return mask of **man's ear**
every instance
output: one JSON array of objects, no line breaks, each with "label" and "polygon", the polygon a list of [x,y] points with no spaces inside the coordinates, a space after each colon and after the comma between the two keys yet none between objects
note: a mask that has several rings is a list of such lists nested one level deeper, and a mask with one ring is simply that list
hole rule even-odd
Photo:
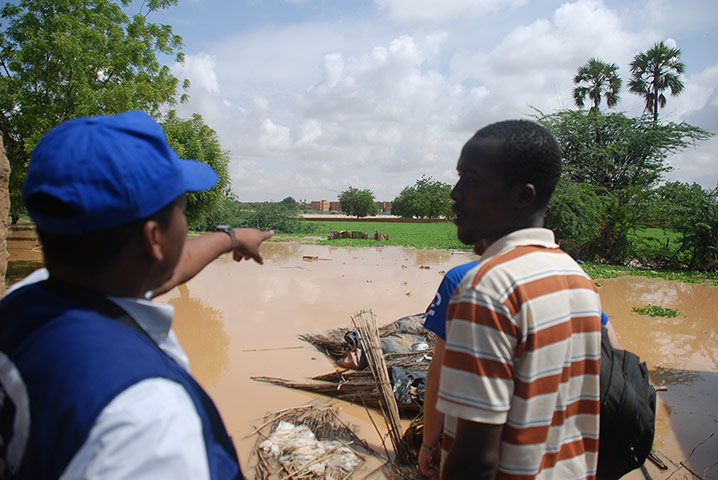
[{"label": "man's ear", "polygon": [[152,258],[155,261],[162,261],[164,257],[164,254],[162,246],[162,233],[160,225],[156,220],[149,220],[144,223],[143,228],[142,237],[144,249],[148,256]]},{"label": "man's ear", "polygon": [[531,183],[527,183],[522,185],[517,185],[515,193],[516,204],[517,208],[524,209],[531,206],[535,201],[537,197],[536,187]]}]

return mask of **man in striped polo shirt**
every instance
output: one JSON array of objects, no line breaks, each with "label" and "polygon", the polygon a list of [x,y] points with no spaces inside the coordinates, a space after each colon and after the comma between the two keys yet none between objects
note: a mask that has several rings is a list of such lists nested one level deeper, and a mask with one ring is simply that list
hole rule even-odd
[{"label": "man in striped polo shirt", "polygon": [[542,228],[544,212],[561,173],[561,153],[557,142],[547,130],[532,122],[520,120],[495,123],[480,130],[464,145],[457,166],[459,180],[451,192],[459,240],[469,245],[484,239],[490,243],[477,266],[468,272],[452,297],[447,318],[448,330],[437,407],[446,415],[442,477],[448,480],[468,478],[555,479],[595,478],[599,439],[600,300],[593,283],[573,259],[558,248],[552,231]]}]

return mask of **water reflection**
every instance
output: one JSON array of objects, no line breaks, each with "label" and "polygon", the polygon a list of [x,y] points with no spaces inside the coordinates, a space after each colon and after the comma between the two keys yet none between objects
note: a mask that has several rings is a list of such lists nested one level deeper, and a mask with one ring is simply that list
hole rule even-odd
[{"label": "water reflection", "polygon": [[173,327],[180,339],[189,339],[181,343],[191,362],[191,370],[196,377],[200,379],[206,387],[216,384],[229,362],[228,349],[231,340],[224,329],[223,316],[221,312],[200,299],[191,297],[188,285],[180,285],[177,289],[180,296],[169,300],[168,304],[173,305],[176,311]]},{"label": "water reflection", "polygon": [[37,234],[34,228],[24,226],[19,227],[11,227],[7,240],[7,246],[9,255],[5,283],[7,287],[22,279],[33,271],[43,266],[43,260],[42,251]]},{"label": "water reflection", "polygon": [[679,449],[669,455],[674,462],[684,461],[693,471],[702,473],[704,478],[718,478],[718,455],[718,405],[715,400],[718,395],[718,373],[675,369],[658,368],[650,373],[652,383],[666,386],[668,390],[658,392],[659,404],[656,420],[656,435],[655,444],[665,451],[663,444],[677,443]]},{"label": "water reflection", "polygon": [[301,244],[297,242],[268,242],[263,245],[262,251],[265,261],[278,262],[284,262],[291,258],[296,256],[301,248]]}]

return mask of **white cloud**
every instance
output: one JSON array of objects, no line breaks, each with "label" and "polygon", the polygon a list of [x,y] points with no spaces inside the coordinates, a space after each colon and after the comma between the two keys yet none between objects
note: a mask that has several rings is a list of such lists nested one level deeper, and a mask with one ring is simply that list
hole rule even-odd
[{"label": "white cloud", "polygon": [[[553,10],[517,1],[474,1],[414,2],[395,0],[376,0],[381,12],[390,12],[394,19],[415,23],[431,16],[431,28],[408,29],[379,18],[342,19],[325,23],[307,21],[238,31],[202,52],[187,56],[188,60],[176,76],[192,80],[190,104],[176,106],[183,117],[198,111],[215,130],[232,157],[231,170],[233,188],[241,200],[280,200],[285,197],[332,200],[349,185],[373,190],[378,200],[390,200],[424,173],[451,184],[456,179],[455,164],[461,146],[475,130],[493,121],[527,116],[534,105],[546,112],[573,107],[572,80],[577,68],[593,56],[619,65],[624,87],[620,109],[633,116],[642,113],[643,99],[627,92],[628,65],[634,54],[673,34],[660,21],[636,22],[644,3],[630,2],[611,9],[600,0],[555,1]],[[688,121],[708,129],[718,128],[718,61],[714,56],[708,67],[685,76],[686,89],[680,97],[669,97],[661,116],[671,121]],[[670,175],[680,179],[704,177],[703,185],[716,184],[718,142],[714,139],[668,160],[678,168]],[[515,22],[514,13],[531,16],[527,21]],[[654,15],[664,19],[663,9]]]},{"label": "white cloud", "polygon": [[432,0],[374,0],[378,6],[388,12],[390,16],[400,22],[415,24],[438,24],[459,18],[476,17],[525,4],[527,0],[444,0],[440,1]]},{"label": "white cloud", "polygon": [[186,55],[183,63],[177,63],[172,67],[172,74],[181,79],[187,78],[190,79],[194,87],[203,89],[210,93],[219,93],[219,85],[215,71],[216,63],[216,57],[200,51],[197,55]]},{"label": "white cloud", "polygon": [[[718,137],[715,136],[707,141],[699,144],[693,149],[688,149],[669,158],[668,162],[674,169],[666,175],[666,180],[679,181],[690,183],[697,183],[707,190],[711,190],[718,187],[718,176],[716,168],[718,164]],[[713,108],[714,113],[718,113],[718,108]]]}]

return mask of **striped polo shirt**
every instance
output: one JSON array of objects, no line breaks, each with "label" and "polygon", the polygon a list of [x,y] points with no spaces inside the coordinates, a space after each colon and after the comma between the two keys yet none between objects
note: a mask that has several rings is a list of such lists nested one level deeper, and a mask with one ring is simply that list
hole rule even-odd
[{"label": "striped polo shirt", "polygon": [[445,414],[444,458],[452,446],[458,418],[481,423],[505,425],[502,433],[498,478],[517,479],[574,479],[595,478],[599,442],[601,306],[594,284],[573,259],[557,247],[552,231],[540,227],[516,231],[496,241],[487,249],[478,265],[466,275],[451,300],[447,317],[448,331],[437,408]]}]

